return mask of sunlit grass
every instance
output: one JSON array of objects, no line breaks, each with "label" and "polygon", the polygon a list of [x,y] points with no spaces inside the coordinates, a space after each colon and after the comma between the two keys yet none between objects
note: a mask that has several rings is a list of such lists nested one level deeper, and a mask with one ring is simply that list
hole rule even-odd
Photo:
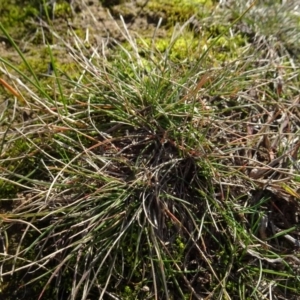
[{"label": "sunlit grass", "polygon": [[[3,281],[3,294],[8,289],[39,299],[201,299],[268,299],[275,295],[286,298],[297,297],[299,289],[297,243],[289,238],[297,238],[299,202],[297,186],[298,132],[298,70],[293,59],[284,52],[276,52],[277,43],[272,44],[273,35],[250,37],[236,60],[218,64],[218,59],[209,68],[206,64],[212,53],[223,51],[217,39],[232,33],[245,11],[245,7],[236,17],[217,38],[207,41],[210,46],[199,54],[199,59],[176,62],[168,55],[177,38],[183,38],[184,29],[175,27],[174,40],[164,53],[142,46],[129,31],[124,21],[120,30],[126,42],[113,41],[109,52],[106,43],[96,49],[72,32],[72,42],[67,42],[53,31],[52,33],[82,71],[78,78],[72,79],[57,68],[49,45],[50,59],[53,69],[51,85],[40,82],[28,63],[29,75],[1,57],[1,71],[18,93],[2,115],[0,122],[1,133],[0,180],[2,201],[1,214],[1,277]],[[13,42],[14,48],[26,63],[26,57]],[[279,48],[289,50],[284,40]],[[12,41],[3,27],[2,32]]]}]

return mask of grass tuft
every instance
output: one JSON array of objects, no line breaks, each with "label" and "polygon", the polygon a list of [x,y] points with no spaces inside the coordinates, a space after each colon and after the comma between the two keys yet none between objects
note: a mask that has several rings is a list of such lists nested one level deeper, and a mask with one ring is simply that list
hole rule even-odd
[{"label": "grass tuft", "polygon": [[[70,29],[70,39],[66,40],[48,28],[58,44],[68,50],[72,62],[81,72],[76,78],[69,76],[57,66],[50,44],[48,50],[53,71],[48,74],[50,81],[39,80],[26,58],[4,28],[0,27],[29,70],[29,75],[1,57],[1,71],[7,79],[5,86],[15,99],[8,101],[0,120],[2,142],[0,149],[1,223],[2,251],[0,255],[0,265],[3,295],[8,299],[22,295],[40,299],[259,299],[274,297],[296,299],[300,289],[298,248],[299,178],[298,173],[299,128],[298,112],[299,92],[297,56],[290,56],[297,40],[275,39],[273,34],[257,30],[254,17],[263,9],[270,12],[280,7],[254,4],[231,11],[224,9],[222,32],[205,40],[206,47],[198,48],[197,59],[184,59],[179,63],[169,55],[178,40],[184,38],[184,30],[191,30],[195,20],[190,18],[183,26],[175,26],[169,47],[162,49],[142,42],[128,27],[122,17],[118,27],[124,41],[113,39],[97,48]],[[235,34],[245,35],[241,44],[224,49],[221,44]],[[239,50],[227,61],[214,59],[214,53],[235,49]],[[288,23],[292,12],[283,6],[286,12],[277,17]],[[207,17],[207,26],[215,21]]]}]

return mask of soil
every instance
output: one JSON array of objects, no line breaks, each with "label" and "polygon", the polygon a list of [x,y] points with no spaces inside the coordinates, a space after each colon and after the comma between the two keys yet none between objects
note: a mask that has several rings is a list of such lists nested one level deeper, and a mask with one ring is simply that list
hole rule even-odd
[{"label": "soil", "polygon": [[[37,48],[46,46],[45,42],[53,43],[55,46],[55,40],[51,41],[48,37],[47,32],[50,27],[62,37],[69,38],[71,29],[80,37],[84,37],[86,42],[95,47],[100,46],[106,39],[122,42],[127,39],[121,34],[120,28],[124,28],[124,23],[131,34],[135,35],[142,34],[144,38],[152,36],[155,29],[158,36],[166,36],[166,26],[156,29],[159,18],[162,18],[162,23],[166,25],[166,14],[161,12],[155,13],[146,8],[148,0],[124,2],[125,1],[103,1],[102,5],[100,1],[94,0],[85,1],[79,0],[73,0],[68,8],[68,5],[63,12],[54,13],[51,21],[51,25],[47,24],[45,16],[29,17],[24,21],[28,28],[19,28],[20,24],[16,23],[11,27],[6,29],[20,48],[26,55],[33,47]],[[19,55],[12,53],[12,46],[10,42],[4,35],[0,33],[0,49],[1,57],[8,59],[13,63],[19,60]],[[42,31],[45,36],[45,40],[41,41],[41,35]],[[33,6],[38,10],[40,5]],[[54,5],[54,12],[57,9]],[[16,4],[21,6],[26,4]],[[0,5],[0,13],[1,11],[1,3]]]}]

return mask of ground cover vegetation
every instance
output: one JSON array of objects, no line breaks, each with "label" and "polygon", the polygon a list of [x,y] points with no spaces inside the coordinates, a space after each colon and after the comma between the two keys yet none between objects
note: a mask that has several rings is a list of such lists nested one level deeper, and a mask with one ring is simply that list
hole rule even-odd
[{"label": "ground cover vegetation", "polygon": [[144,299],[299,299],[300,290],[299,219],[300,206],[299,171],[299,111],[300,11],[297,1],[186,1],[129,0],[125,1],[0,1],[0,98],[1,102],[0,121],[0,296],[4,299]]}]

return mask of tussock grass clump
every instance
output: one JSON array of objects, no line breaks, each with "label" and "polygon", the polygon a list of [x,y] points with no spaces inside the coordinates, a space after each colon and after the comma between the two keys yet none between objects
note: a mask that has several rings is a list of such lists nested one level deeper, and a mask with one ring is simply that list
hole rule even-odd
[{"label": "tussock grass clump", "polygon": [[[139,45],[124,23],[120,31],[126,40],[126,46],[114,40],[108,45],[103,41],[102,50],[93,47],[73,34],[72,42],[60,41],[82,72],[75,81],[58,69],[49,49],[53,72],[47,75],[53,79],[53,86],[43,86],[28,65],[30,75],[26,75],[1,57],[1,70],[16,86],[13,108],[7,107],[1,119],[0,185],[9,192],[1,201],[1,234],[2,238],[1,269],[2,289],[7,298],[24,296],[42,299],[252,299],[297,297],[300,289],[298,247],[299,177],[298,159],[299,95],[298,71],[292,58],[276,48],[272,36],[252,35],[237,59],[221,65],[205,63],[206,57],[218,47],[217,40],[207,41],[208,47],[199,54],[200,60],[183,60],[180,65],[171,60],[168,54],[183,30],[174,33],[168,49],[163,54],[151,47]],[[289,47],[282,42],[280,50]],[[15,294],[7,295],[13,288]]]}]

